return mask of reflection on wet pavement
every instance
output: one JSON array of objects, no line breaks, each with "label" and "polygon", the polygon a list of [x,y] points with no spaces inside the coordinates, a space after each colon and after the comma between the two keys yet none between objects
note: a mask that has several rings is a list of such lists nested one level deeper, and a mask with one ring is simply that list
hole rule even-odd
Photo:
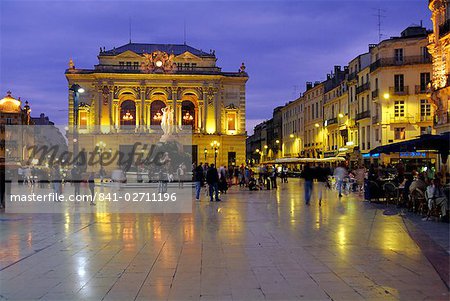
[{"label": "reflection on wet pavement", "polygon": [[23,300],[35,299],[48,300],[204,300],[212,299],[227,300],[365,300],[420,300],[425,299],[448,300],[448,290],[417,244],[411,239],[400,215],[383,215],[384,209],[362,201],[358,195],[345,196],[339,200],[335,191],[327,191],[326,199],[320,208],[315,200],[307,207],[303,200],[303,189],[299,180],[292,180],[288,183],[280,185],[278,190],[252,192],[233,187],[220,203],[210,203],[205,196],[201,202],[193,203],[193,214],[112,214],[104,213],[79,215],[47,214],[0,214],[0,299]]}]

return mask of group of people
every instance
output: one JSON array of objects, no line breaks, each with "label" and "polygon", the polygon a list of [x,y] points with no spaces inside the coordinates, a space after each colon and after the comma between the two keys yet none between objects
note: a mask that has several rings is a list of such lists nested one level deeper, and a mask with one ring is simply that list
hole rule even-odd
[{"label": "group of people", "polygon": [[243,188],[247,188],[251,191],[263,190],[264,188],[269,189],[277,189],[277,179],[280,178],[282,183],[287,183],[288,170],[287,166],[277,167],[273,165],[261,165],[257,170],[253,170],[248,166],[242,164],[239,166],[231,165],[227,167],[222,165],[217,168],[214,164],[202,163],[196,165],[194,162],[193,167],[193,180],[195,183],[195,196],[197,201],[199,201],[202,187],[208,186],[206,192],[209,196],[211,201],[221,201],[219,198],[219,194],[226,194],[229,186],[234,185],[238,185]]},{"label": "group of people", "polygon": [[330,176],[333,175],[336,180],[337,187],[339,195],[337,196],[342,197],[342,192],[344,183],[344,179],[348,176],[347,170],[344,164],[342,164],[335,168],[333,172],[331,168],[326,167],[322,164],[318,164],[317,166],[313,166],[309,163],[307,163],[302,171],[301,176],[304,180],[305,204],[310,205],[313,189],[313,181],[317,179],[318,185],[317,187],[318,191],[318,198],[319,206],[321,206],[324,195],[325,189],[331,188],[330,180]]},{"label": "group of people", "polygon": [[196,201],[199,201],[200,199],[201,188],[205,185],[205,181],[208,186],[207,192],[210,197],[210,201],[213,202],[214,200],[218,202],[222,200],[219,197],[219,183],[221,183],[221,192],[226,193],[227,187],[222,186],[226,184],[226,175],[225,170],[222,165],[218,170],[214,164],[210,164],[206,163],[204,164],[200,163],[200,164],[194,167],[193,174],[193,179],[195,183],[195,193]]}]

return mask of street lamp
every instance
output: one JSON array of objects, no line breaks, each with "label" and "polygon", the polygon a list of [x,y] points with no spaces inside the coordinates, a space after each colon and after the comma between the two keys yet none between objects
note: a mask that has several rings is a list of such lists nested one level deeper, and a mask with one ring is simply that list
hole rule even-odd
[{"label": "street lamp", "polygon": [[388,93],[384,93],[383,96],[384,99],[387,100],[390,98],[390,94]]},{"label": "street lamp", "polygon": [[77,158],[78,152],[78,118],[79,98],[79,94],[83,93],[86,91],[80,85],[76,84],[72,84],[72,86],[68,89],[73,92],[73,115],[74,113],[73,121],[73,130],[74,128],[73,135],[73,151],[74,159],[79,159]]},{"label": "street lamp", "polygon": [[215,166],[218,164],[216,164],[218,152],[220,145],[220,143],[215,140],[212,142],[211,143],[211,147],[214,151],[214,164]]},{"label": "street lamp", "polygon": [[208,151],[206,147],[204,149],[204,156],[205,160],[204,158],[205,164],[207,160],[207,155]]}]

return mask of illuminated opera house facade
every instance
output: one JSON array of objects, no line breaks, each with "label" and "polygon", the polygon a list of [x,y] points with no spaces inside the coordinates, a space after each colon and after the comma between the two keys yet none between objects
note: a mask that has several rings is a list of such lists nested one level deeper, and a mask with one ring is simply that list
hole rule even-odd
[{"label": "illuminated opera house facade", "polygon": [[[216,64],[217,59],[214,51],[207,52],[182,44],[151,44],[129,43],[120,47],[108,50],[101,48],[98,57],[99,63],[92,69],[79,69],[71,59],[65,74],[68,81],[69,91],[69,127],[75,125],[79,128],[78,141],[99,146],[110,151],[118,151],[129,148],[136,142],[155,144],[159,141],[157,135],[147,135],[159,130],[162,116],[162,109],[167,106],[172,107],[174,112],[173,118],[176,128],[192,130],[192,145],[183,145],[192,152],[192,162],[213,162],[216,154],[217,164],[229,165],[234,164],[238,165],[245,162],[245,90],[248,78],[243,62],[236,72],[224,72]],[[76,94],[69,88],[75,85],[81,87],[84,93]],[[74,98],[78,98],[78,106],[74,109]],[[149,139],[153,141],[140,141]],[[213,143],[217,148],[212,148]]]}]

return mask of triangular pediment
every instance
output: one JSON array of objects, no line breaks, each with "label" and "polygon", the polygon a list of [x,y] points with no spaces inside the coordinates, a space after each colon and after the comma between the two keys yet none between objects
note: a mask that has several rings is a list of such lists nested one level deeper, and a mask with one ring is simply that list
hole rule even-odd
[{"label": "triangular pediment", "polygon": [[141,55],[137,54],[134,52],[130,50],[128,50],[124,52],[117,55],[116,57],[119,58],[141,58]]},{"label": "triangular pediment", "polygon": [[177,59],[194,60],[202,60],[199,57],[187,51],[185,51],[185,52],[175,57]]}]

